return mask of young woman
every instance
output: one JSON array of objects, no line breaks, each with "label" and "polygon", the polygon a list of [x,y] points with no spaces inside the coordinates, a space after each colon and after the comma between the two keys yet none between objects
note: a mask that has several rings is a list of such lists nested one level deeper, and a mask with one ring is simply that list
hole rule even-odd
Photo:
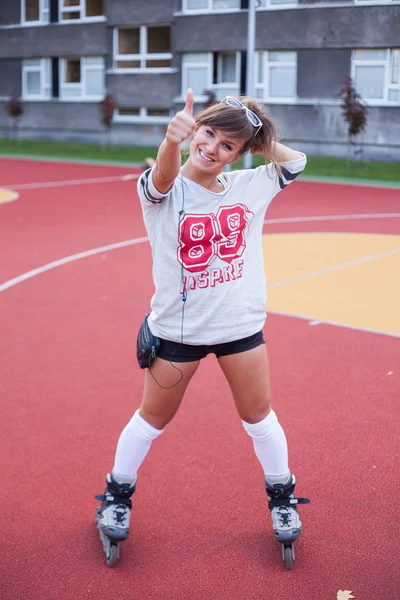
[{"label": "young woman", "polygon": [[[111,540],[124,540],[128,537],[131,497],[135,489],[138,470],[151,446],[177,412],[188,384],[205,355],[214,353],[230,386],[235,404],[245,430],[252,437],[255,453],[263,470],[275,536],[286,546],[301,535],[301,522],[295,505],[303,500],[294,498],[295,476],[289,471],[287,443],[284,432],[270,404],[268,360],[262,330],[266,317],[266,291],[262,247],[262,234],[265,211],[275,195],[294,179],[305,168],[306,156],[278,143],[275,127],[261,106],[249,99],[229,97],[193,116],[193,91],[187,90],[185,108],[172,118],[158,153],[155,165],[140,176],[138,190],[152,250],[155,293],[151,302],[151,313],[146,317],[139,334],[141,366],[147,366],[142,404],[120,435],[112,472],[106,477],[106,488],[98,518],[99,530]],[[224,172],[224,168],[248,152],[264,154],[267,164],[252,170]],[[193,135],[189,157],[182,167],[180,145]]]}]

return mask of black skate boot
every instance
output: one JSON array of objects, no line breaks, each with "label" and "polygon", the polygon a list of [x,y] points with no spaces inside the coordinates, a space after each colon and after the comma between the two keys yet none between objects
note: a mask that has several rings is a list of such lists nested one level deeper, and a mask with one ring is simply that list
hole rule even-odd
[{"label": "black skate boot", "polygon": [[296,481],[295,476],[291,474],[286,484],[277,484],[271,485],[266,479],[266,490],[268,497],[275,538],[282,544],[282,557],[287,568],[291,570],[295,558],[294,547],[294,541],[300,537],[302,530],[302,525],[297,508],[297,504],[306,504],[311,501],[306,498],[296,498],[294,492]]},{"label": "black skate boot", "polygon": [[131,497],[135,490],[136,486],[136,482],[131,485],[127,484],[119,484],[114,478],[112,474],[108,474],[106,478],[106,487],[104,495],[97,495],[95,498],[102,501],[101,507],[96,509],[96,523],[106,556],[108,566],[114,566],[119,558],[119,542],[126,540],[129,534],[130,512],[132,506],[131,501]]}]

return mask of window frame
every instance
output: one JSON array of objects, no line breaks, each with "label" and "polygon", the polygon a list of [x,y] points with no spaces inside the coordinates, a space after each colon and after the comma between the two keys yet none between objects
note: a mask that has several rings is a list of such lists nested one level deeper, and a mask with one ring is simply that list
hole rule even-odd
[{"label": "window frame", "polygon": [[[188,89],[188,77],[187,73],[188,69],[188,65],[195,69],[207,69],[207,87],[204,89],[212,89],[213,56],[212,52],[196,52],[194,53],[188,53],[182,54],[181,73],[182,97],[185,97],[186,90]],[[186,59],[187,55],[206,55],[206,60],[200,60],[196,62],[187,61]],[[206,97],[204,94],[198,94],[194,93],[194,102],[201,102],[205,101]]]},{"label": "window frame", "polygon": [[[241,66],[241,51],[231,52],[217,52],[211,54],[217,54],[217,83],[211,83],[211,89],[216,93],[217,99],[222,100],[225,96],[230,95],[236,96],[240,94]],[[223,82],[219,80],[222,79],[222,57],[227,55],[235,55],[236,59],[235,70],[235,81],[231,82]],[[231,88],[237,88],[234,90]]]},{"label": "window frame", "polygon": [[[264,50],[257,50],[255,54],[255,64],[254,73],[255,81],[253,82],[256,93],[256,99],[267,104],[295,104],[298,99],[297,87],[298,73],[298,56],[297,51],[291,50],[272,50],[268,51]],[[296,91],[294,96],[288,97],[270,96],[270,66],[278,64],[284,67],[295,67],[296,73],[296,77],[295,81],[296,85]],[[279,61],[276,62],[268,60],[271,52],[275,52],[295,54],[295,60]],[[257,77],[259,70],[259,61],[262,60],[262,66],[263,82],[259,84]],[[263,91],[261,98],[257,93],[258,89]]]},{"label": "window frame", "polygon": [[292,9],[297,7],[300,6],[299,1],[300,0],[288,0],[288,2],[280,3],[275,4],[270,1],[272,0],[265,0],[266,3],[265,6],[258,6],[256,10],[263,11],[279,10]]},{"label": "window frame", "polygon": [[[65,102],[71,101],[73,102],[77,101],[96,102],[104,99],[106,93],[105,78],[105,63],[104,56],[73,56],[69,57],[60,57],[59,62],[59,100]],[[103,76],[103,90],[101,94],[86,94],[87,78],[87,71],[101,71]],[[67,60],[78,59],[80,60],[81,77],[81,83],[65,83]],[[64,95],[63,91],[66,86],[70,89],[80,89],[82,93],[79,95]],[[96,58],[102,58],[102,64],[95,65],[86,62],[87,59],[93,59]]]},{"label": "window frame", "polygon": [[400,0],[354,0],[354,3],[357,5],[391,5],[394,3],[398,3]]},{"label": "window frame", "polygon": [[[242,9],[240,0],[237,1],[237,8],[214,8],[213,4],[215,0],[207,0],[207,7],[203,8],[188,8],[188,0],[182,0],[181,9],[182,14],[203,14],[228,13],[246,11],[249,9]],[[291,9],[299,6],[299,0],[288,0],[287,2],[280,4],[275,4],[271,3],[271,0],[263,0],[266,2],[265,6],[256,6],[256,11]],[[389,3],[397,0],[377,0],[375,1]],[[374,0],[365,0],[363,1],[370,2]]]},{"label": "window frame", "polygon": [[[96,16],[86,16],[86,0],[79,0],[80,4],[78,6],[64,7],[64,0],[59,0],[58,13],[58,24],[68,25],[76,23],[86,22],[101,22],[106,20],[105,14]],[[73,12],[80,12],[80,18],[76,19],[64,20],[62,15]],[[103,13],[104,11],[104,3],[103,5]]]},{"label": "window frame", "polygon": [[[241,51],[226,52],[195,52],[182,54],[181,73],[181,98],[185,98],[185,93],[188,87],[188,69],[193,68],[197,68],[202,69],[207,68],[207,85],[205,89],[209,89],[215,93],[218,99],[221,99],[227,95],[239,95],[240,91],[241,65]],[[236,55],[235,81],[231,83],[223,83],[218,80],[222,78],[222,55]],[[191,56],[200,55],[206,55],[206,60],[195,62],[189,61],[185,58],[189,55]],[[217,83],[213,83],[214,55],[217,55],[217,79]],[[203,102],[208,98],[203,94],[195,94],[194,98],[195,102]],[[236,91],[232,91],[232,87],[236,87]]]},{"label": "window frame", "polygon": [[241,1],[237,0],[238,6],[237,8],[214,8],[213,5],[214,0],[208,0],[208,4],[206,8],[189,9],[187,6],[187,0],[182,0],[182,14],[189,14],[193,15],[195,14],[226,13],[239,12],[244,10],[240,8]]},{"label": "window frame", "polygon": [[[163,27],[167,27],[171,30],[171,25],[159,23],[146,25],[114,27],[113,32],[113,72],[120,73],[171,73],[177,71],[172,66],[168,67],[150,67],[142,66],[146,61],[153,60],[168,60],[172,62],[173,58],[172,50],[168,53],[147,53],[147,32],[148,28]],[[139,29],[139,54],[119,54],[119,30]],[[136,61],[141,63],[140,67],[130,68],[132,67],[124,68],[118,67],[118,62],[125,62]]]},{"label": "window frame", "polygon": [[39,4],[39,19],[34,21],[26,21],[26,0],[21,0],[21,25],[29,27],[32,26],[39,26],[48,25],[50,22],[50,0],[38,0]]},{"label": "window frame", "polygon": [[[392,52],[396,50],[400,52],[400,46],[395,48],[353,48],[351,55],[351,77],[357,89],[356,80],[356,69],[360,66],[382,66],[384,69],[384,81],[383,98],[369,98],[362,96],[363,101],[370,106],[400,106],[400,77],[399,79],[399,83],[395,84],[391,83]],[[357,50],[386,50],[386,57],[383,59],[368,59],[370,60],[355,59],[354,55]],[[389,100],[389,91],[392,90],[398,90],[398,100]]]},{"label": "window frame", "polygon": [[[22,59],[21,73],[22,83],[22,99],[25,101],[49,101],[52,96],[52,67],[51,58],[32,58],[28,59]],[[28,94],[27,72],[36,72],[40,71],[40,94]],[[30,66],[24,63],[30,60],[40,60],[40,65],[36,66]],[[48,94],[46,94],[46,90],[48,90]]]},{"label": "window frame", "polygon": [[145,107],[131,107],[134,108],[139,108],[139,115],[119,115],[119,107],[114,113],[113,122],[118,123],[145,124],[151,124],[168,125],[172,117],[171,111],[171,107],[159,107],[161,111],[161,109],[169,109],[169,116],[148,116],[148,110],[151,110],[152,108],[156,109],[156,107]]}]

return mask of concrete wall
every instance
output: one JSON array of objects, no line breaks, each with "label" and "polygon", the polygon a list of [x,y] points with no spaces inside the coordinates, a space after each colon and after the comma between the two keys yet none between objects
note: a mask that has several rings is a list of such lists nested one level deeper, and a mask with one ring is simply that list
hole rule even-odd
[{"label": "concrete wall", "polygon": [[180,87],[180,73],[162,74],[141,74],[129,74],[123,75],[119,74],[107,76],[107,89],[116,99],[118,103],[127,106],[169,107],[173,104],[173,100],[178,94]]},{"label": "concrete wall", "polygon": [[[20,126],[21,130],[34,131],[45,133],[50,133],[54,131],[61,132],[75,132],[75,137],[79,137],[82,134],[102,131],[102,126],[100,122],[98,103],[94,104],[90,103],[74,103],[51,100],[52,101],[34,102],[23,102],[24,112],[20,119]],[[5,110],[0,110],[0,127],[4,127],[7,117]]]},{"label": "concrete wall", "polygon": [[0,95],[4,97],[20,97],[22,92],[21,63],[21,59],[14,59],[0,58]]},{"label": "concrete wall", "polygon": [[[277,124],[282,141],[310,154],[333,156],[346,156],[348,151],[347,144],[347,127],[343,119],[341,107],[337,105],[321,105],[311,104],[299,106],[270,105],[266,107]],[[20,136],[30,139],[46,139],[100,143],[104,140],[104,131],[99,119],[98,105],[86,103],[68,103],[52,101],[48,102],[24,102],[24,112],[19,123]],[[377,160],[400,161],[400,108],[369,108],[367,131],[354,139],[357,148],[362,142],[365,158]],[[114,123],[112,129],[112,138],[114,143],[140,146],[159,145],[165,135],[166,125],[139,125]],[[10,121],[4,109],[5,103],[0,102],[0,135],[8,136]],[[130,100],[128,106],[138,104]]]},{"label": "concrete wall", "polygon": [[21,19],[21,2],[18,0],[10,1],[4,0],[0,0],[0,26],[16,24],[20,23]]},{"label": "concrete wall", "polygon": [[181,0],[164,0],[161,2],[158,0],[147,0],[143,1],[137,0],[105,0],[105,12],[109,25],[134,24],[169,23],[173,20],[173,14],[182,4]]},{"label": "concrete wall", "polygon": [[[329,48],[398,47],[399,40],[400,5],[386,6],[352,6],[345,7],[320,7],[307,10],[294,10],[260,11],[257,15],[256,42],[257,49],[268,49]],[[175,50],[179,52],[201,52],[206,48],[211,51],[226,50],[245,50],[247,30],[247,12],[236,14],[227,14],[204,15],[196,17],[184,16],[176,18]]]},{"label": "concrete wall", "polygon": [[106,23],[89,23],[82,26],[77,24],[72,25],[54,24],[42,26],[0,29],[0,57],[17,58],[76,56],[104,55],[107,51]]},{"label": "concrete wall", "polygon": [[[282,141],[291,145],[296,149],[300,149],[309,154],[332,156],[347,156],[347,125],[343,119],[341,105],[325,105],[309,104],[311,105],[293,106],[271,105],[266,107],[278,124]],[[366,131],[353,138],[356,149],[362,144],[365,158],[376,160],[393,161],[400,161],[400,146],[398,142],[400,138],[400,108],[392,107],[370,108],[368,112]]]}]

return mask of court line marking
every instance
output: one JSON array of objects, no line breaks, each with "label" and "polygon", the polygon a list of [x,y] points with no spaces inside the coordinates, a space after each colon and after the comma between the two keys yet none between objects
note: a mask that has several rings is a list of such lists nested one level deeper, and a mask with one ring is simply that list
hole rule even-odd
[{"label": "court line marking", "polygon": [[[22,282],[48,271],[68,263],[101,253],[141,243],[148,241],[148,236],[137,238],[100,247],[85,251],[56,260],[36,268],[7,281],[0,285],[0,292],[4,291]],[[267,285],[267,289],[282,286],[299,280],[306,279],[350,266],[374,260],[400,252],[400,248],[379,254],[358,259],[312,272],[307,274],[301,275]]]},{"label": "court line marking", "polygon": [[400,218],[400,213],[362,213],[358,214],[338,215],[315,216],[286,218],[268,219],[264,220],[264,224],[298,223],[301,222],[325,221],[346,220],[369,219]]},{"label": "court line marking", "polygon": [[[0,285],[0,293],[22,282],[48,271],[63,265],[91,256],[108,251],[142,243],[149,241],[147,235],[146,237],[136,238],[96,248],[65,257],[29,271],[19,276],[7,281]],[[400,249],[396,249],[391,251],[376,255],[359,259],[331,267],[293,278],[274,284],[267,285],[267,289],[290,283],[299,279],[306,279],[327,272],[340,269],[354,264],[358,264],[394,254],[400,253]],[[320,324],[326,324],[356,330],[393,337],[400,337],[398,334],[391,333],[375,330],[371,330],[346,324],[330,321],[320,320]],[[314,317],[308,317],[301,315],[296,315],[267,310],[267,313],[303,319],[310,321],[315,321]]]},{"label": "court line marking", "polygon": [[312,317],[301,315],[271,310],[267,310],[267,313],[285,317],[296,318],[303,320],[309,321],[309,325],[328,325],[338,327],[375,334],[382,335],[389,337],[400,338],[400,334],[392,333],[356,326],[346,324],[328,320],[320,319],[316,320]]},{"label": "court line marking", "polygon": [[312,278],[317,276],[336,271],[352,266],[361,264],[396,254],[400,252],[400,248],[388,251],[382,253],[361,258],[328,267],[311,272],[267,285],[267,289],[271,289],[290,284],[295,282]]},{"label": "court line marking", "polygon": [[[7,281],[0,285],[0,293],[4,291],[36,276],[66,264],[104,252],[148,242],[149,238],[146,236],[95,248],[67,256],[22,274]],[[316,271],[267,285],[267,289],[270,289],[304,279],[308,279],[312,277],[358,264],[400,253],[400,248],[371,256],[368,256]],[[278,311],[268,310],[266,313],[307,320],[316,325],[321,324],[359,331],[392,337],[399,338],[400,335],[393,333],[349,325],[344,323],[338,323],[334,321],[316,320],[312,317],[308,317],[303,315],[295,315]]]},{"label": "court line marking", "polygon": [[[93,178],[47,182],[19,184],[11,184],[3,185],[0,187],[16,190],[23,190],[82,185],[122,181],[125,182],[139,179],[140,174],[128,173],[123,175]],[[362,213],[358,214],[338,215],[315,216],[286,218],[268,219],[264,220],[264,225],[273,224],[293,223],[323,221],[347,220],[368,219],[375,219],[396,218],[400,218],[400,213]]]},{"label": "court line marking", "polygon": [[36,268],[7,281],[0,285],[0,293],[22,282],[48,271],[63,265],[91,256],[116,249],[122,248],[127,246],[139,244],[148,241],[148,237],[141,237],[100,247],[85,251],[56,260],[40,267]]},{"label": "court line marking", "polygon": [[140,174],[125,174],[123,175],[82,179],[44,182],[20,184],[12,184],[2,185],[2,188],[12,188],[13,190],[36,189],[55,187],[59,187],[91,184],[112,182],[137,180],[140,176]]},{"label": "court line marking", "polygon": [[[8,154],[0,152],[0,159],[13,161],[17,160],[43,162],[102,166],[113,167],[138,168],[142,168],[142,162],[124,161],[118,161],[102,159],[80,159],[69,157],[39,156],[35,156],[27,154]],[[400,182],[396,181],[388,181],[369,179],[353,179],[350,177],[341,177],[314,175],[307,175],[307,172],[303,172],[301,178],[298,182],[325,184],[330,184],[347,185],[361,187],[368,187],[388,189],[400,189]]]}]

